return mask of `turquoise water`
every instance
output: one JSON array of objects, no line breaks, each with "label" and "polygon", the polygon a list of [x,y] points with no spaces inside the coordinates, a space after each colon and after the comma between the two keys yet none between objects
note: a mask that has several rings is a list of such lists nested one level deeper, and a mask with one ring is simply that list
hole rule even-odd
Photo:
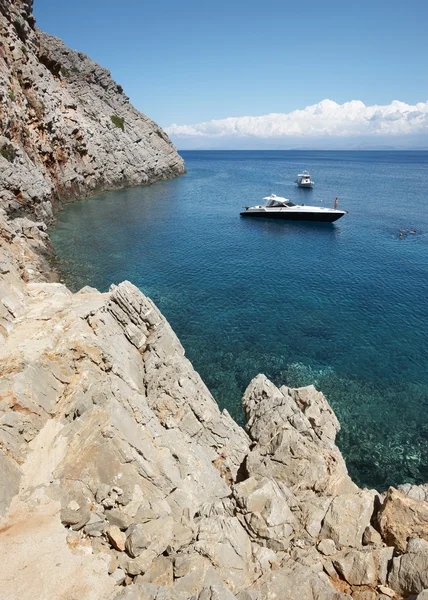
[{"label": "turquoise water", "polygon": [[[157,303],[180,337],[188,355],[218,401],[242,423],[241,395],[251,378],[261,371],[278,384],[301,385],[313,383],[326,394],[343,426],[338,440],[352,476],[361,484],[382,488],[390,484],[428,481],[428,152],[306,152],[300,151],[226,152],[184,152],[188,175],[149,187],[113,192],[66,207],[51,233],[63,278],[74,291],[87,284],[106,291],[111,283],[130,279]],[[295,202],[331,206],[338,195],[340,207],[350,212],[335,224],[291,223],[239,218],[241,206],[256,203],[272,191]],[[313,190],[298,190],[293,181],[302,168],[308,168],[317,184]]]}]

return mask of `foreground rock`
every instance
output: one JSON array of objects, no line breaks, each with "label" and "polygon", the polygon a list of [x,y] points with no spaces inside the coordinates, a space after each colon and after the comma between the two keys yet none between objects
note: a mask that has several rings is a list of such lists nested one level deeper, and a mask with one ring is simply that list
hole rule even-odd
[{"label": "foreground rock", "polygon": [[[350,479],[334,438],[339,426],[323,395],[311,387],[299,389],[277,388],[261,374],[252,381],[242,400],[249,420],[248,435],[218,406],[186,358],[176,335],[151,301],[127,281],[103,295],[89,287],[74,295],[58,283],[23,283],[22,314],[11,323],[0,352],[0,432],[2,481],[6,481],[1,499],[2,522],[0,549],[10,557],[2,589],[12,598],[17,589],[23,598],[59,597],[59,584],[86,598],[238,598],[242,600],[282,599],[295,598],[332,600],[382,598],[388,590],[398,598],[420,593],[428,586],[425,540],[409,540],[404,548],[388,544],[394,519],[390,502],[419,503],[418,524],[426,503],[391,489],[384,500],[374,491],[358,489]],[[40,593],[29,585],[38,562],[29,561],[35,543],[43,538],[45,567],[39,576]],[[52,573],[53,564],[61,564],[61,576]],[[76,579],[76,568],[86,575]]]},{"label": "foreground rock", "polygon": [[409,539],[414,538],[422,538],[428,541],[428,503],[424,500],[418,500],[407,496],[394,488],[390,488],[386,495],[385,501],[378,515],[378,524],[383,537],[387,542],[401,552],[405,551]]}]

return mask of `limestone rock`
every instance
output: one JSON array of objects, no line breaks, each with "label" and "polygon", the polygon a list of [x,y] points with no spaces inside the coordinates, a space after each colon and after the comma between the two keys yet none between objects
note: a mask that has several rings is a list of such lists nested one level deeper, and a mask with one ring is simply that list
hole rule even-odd
[{"label": "limestone rock", "polygon": [[0,451],[0,480],[2,483],[0,486],[0,518],[4,515],[9,506],[12,499],[19,491],[19,485],[21,477],[21,473],[19,467],[7,456]]},{"label": "limestone rock", "polygon": [[146,581],[155,584],[169,587],[173,585],[173,565],[172,560],[168,558],[163,556],[159,556],[142,576],[140,581]]},{"label": "limestone rock", "polygon": [[392,559],[392,568],[388,578],[388,585],[394,590],[404,595],[417,594],[428,588],[428,542],[422,539],[410,539],[407,544],[406,553]]},{"label": "limestone rock", "polygon": [[350,600],[350,596],[337,591],[333,586],[325,573],[316,573],[301,564],[292,562],[288,562],[283,564],[280,570],[265,574],[251,587],[246,590],[251,600],[269,600],[277,598],[283,600],[296,600],[296,593],[298,589],[298,600],[345,600]]},{"label": "limestone rock", "polygon": [[419,485],[419,486],[408,483],[397,486],[398,490],[405,495],[409,497],[417,500],[421,500],[428,501],[428,484]]},{"label": "limestone rock", "polygon": [[107,536],[113,547],[118,550],[122,552],[125,550],[126,534],[120,530],[118,526],[112,525],[107,530]]},{"label": "limestone rock", "polygon": [[275,550],[283,550],[287,548],[296,524],[296,519],[288,506],[286,496],[278,484],[265,478],[259,479],[252,477],[236,485],[233,490],[238,503],[244,512],[244,521],[249,532],[256,539],[265,541],[267,546]]},{"label": "limestone rock", "polygon": [[381,548],[376,548],[373,552],[373,554],[376,565],[378,576],[378,580],[380,584],[384,585],[387,583],[388,575],[392,565],[392,561],[394,553],[394,547],[383,547]]},{"label": "limestone rock", "polygon": [[249,537],[237,519],[223,515],[202,517],[198,524],[197,542],[193,545],[196,551],[209,558],[222,580],[226,582],[231,589],[236,591],[250,584],[254,578],[254,566],[252,562],[252,549]]},{"label": "limestone rock", "polygon": [[388,545],[392,545],[400,551],[405,552],[408,538],[414,538],[418,537],[428,540],[428,503],[423,500],[417,500],[405,495],[399,491],[393,488],[389,488],[384,502],[378,513],[378,521],[380,530],[383,538]]},{"label": "limestone rock", "polygon": [[323,522],[320,537],[332,539],[338,546],[346,546],[357,547],[361,546],[363,534],[370,523],[374,508],[374,500],[376,493],[372,491],[363,490],[353,494],[343,494],[335,497],[330,505]]},{"label": "limestone rock", "polygon": [[116,585],[120,585],[121,584],[125,581],[126,575],[126,574],[119,568],[117,569],[111,573],[111,576],[115,582]]},{"label": "limestone rock", "polygon": [[115,595],[114,600],[195,600],[195,597],[186,592],[181,592],[171,588],[145,582],[138,581],[133,585],[127,587],[122,591]]},{"label": "limestone rock", "polygon": [[[243,404],[247,419],[247,425],[250,436],[257,444],[247,459],[247,469],[250,475],[269,475],[284,483],[293,491],[307,489],[331,495],[343,492],[352,492],[357,489],[348,476],[344,462],[338,449],[334,444],[334,437],[338,427],[337,421],[325,399],[313,386],[298,390],[293,390],[284,386],[280,390],[262,374],[252,380],[243,397]],[[322,424],[325,428],[325,433],[321,434]]]},{"label": "limestone rock", "polygon": [[362,541],[363,545],[373,545],[377,546],[382,545],[382,538],[378,531],[377,531],[370,525],[368,526],[367,526],[363,534],[363,536]]},{"label": "limestone rock", "polygon": [[375,585],[377,581],[377,576],[376,567],[373,555],[370,551],[360,551],[352,549],[348,550],[333,558],[333,565],[343,578],[351,585]]},{"label": "limestone rock", "polygon": [[365,589],[367,590],[361,590],[353,591],[353,592],[352,596],[353,600],[377,600],[377,595],[375,591],[373,590],[369,590]]},{"label": "limestone rock", "polygon": [[130,556],[134,558],[140,556],[144,550],[154,553],[153,558],[161,554],[167,547],[172,537],[172,520],[169,516],[165,518],[152,521],[142,524],[131,525],[126,534],[126,550]]},{"label": "limestone rock", "polygon": [[334,554],[336,554],[337,550],[336,546],[333,540],[329,539],[323,539],[318,543],[317,548],[319,552],[326,556],[330,556]]},{"label": "limestone rock", "polygon": [[71,526],[75,530],[79,530],[87,524],[91,516],[89,508],[85,505],[75,510],[67,508],[61,510],[61,522],[66,526]]},{"label": "limestone rock", "polygon": [[126,530],[131,525],[133,521],[133,517],[122,511],[118,509],[111,509],[105,511],[105,516],[107,520],[111,526],[117,526],[121,530]]}]

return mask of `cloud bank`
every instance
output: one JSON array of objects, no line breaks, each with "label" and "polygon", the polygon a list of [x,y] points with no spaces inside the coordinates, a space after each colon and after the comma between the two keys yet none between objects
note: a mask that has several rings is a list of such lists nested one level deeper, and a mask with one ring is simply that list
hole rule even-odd
[{"label": "cloud bank", "polygon": [[411,105],[395,100],[388,105],[366,106],[362,101],[354,100],[340,105],[331,100],[324,100],[320,103],[287,113],[274,113],[262,116],[245,116],[214,120],[193,125],[172,125],[165,130],[179,146],[198,147],[202,145],[213,146],[225,145],[230,148],[232,144],[256,146],[258,141],[263,145],[268,141],[276,147],[302,143],[329,146],[347,145],[352,140],[366,143],[397,143],[407,145],[413,140],[420,146],[424,145],[428,148],[428,101]]}]

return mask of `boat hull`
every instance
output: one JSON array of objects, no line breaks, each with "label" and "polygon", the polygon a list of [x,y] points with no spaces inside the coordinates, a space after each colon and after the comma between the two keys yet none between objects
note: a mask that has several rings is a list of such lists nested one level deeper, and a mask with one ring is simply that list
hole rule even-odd
[{"label": "boat hull", "polygon": [[301,188],[303,188],[312,189],[314,184],[312,183],[297,183],[297,186]]},{"label": "boat hull", "polygon": [[293,212],[269,212],[265,211],[255,212],[246,211],[240,213],[241,216],[259,218],[274,219],[292,221],[300,221],[319,222],[330,223],[336,221],[343,216],[346,212],[330,213],[322,213],[298,212],[297,211]]}]

